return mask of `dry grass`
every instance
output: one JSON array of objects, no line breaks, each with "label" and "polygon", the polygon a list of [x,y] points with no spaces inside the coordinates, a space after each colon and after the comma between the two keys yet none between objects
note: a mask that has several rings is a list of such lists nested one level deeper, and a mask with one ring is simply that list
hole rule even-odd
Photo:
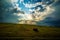
[{"label": "dry grass", "polygon": [[[60,37],[60,28],[53,27],[43,26],[30,25],[24,24],[0,24],[0,36],[3,37]],[[37,32],[33,31],[33,28],[37,28],[39,32]]]}]

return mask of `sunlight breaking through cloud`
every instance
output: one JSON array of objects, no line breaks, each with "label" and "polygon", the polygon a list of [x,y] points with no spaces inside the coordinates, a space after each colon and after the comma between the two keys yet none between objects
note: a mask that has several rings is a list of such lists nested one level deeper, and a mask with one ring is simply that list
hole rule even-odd
[{"label": "sunlight breaking through cloud", "polygon": [[[17,11],[20,11],[20,12],[14,13],[14,15],[19,16],[19,18],[17,18],[19,22],[19,23],[27,23],[27,24],[31,24],[32,23],[32,24],[36,24],[37,21],[41,21],[43,20],[50,14],[54,11],[54,8],[53,7],[51,7],[51,5],[43,4],[43,2],[38,2],[34,4],[28,4],[28,3],[25,3],[23,2],[24,0],[20,0],[20,4],[22,2],[23,5],[25,6],[25,8],[29,8],[28,12],[30,12],[30,13],[24,12],[24,11],[22,11],[22,8],[21,7],[19,7],[19,4],[17,4],[17,0],[13,2],[16,2],[16,3],[13,3],[15,6],[14,7],[17,9]],[[41,5],[43,8],[37,7],[37,6]],[[35,7],[37,7],[36,9],[30,9]],[[40,10],[42,10],[41,12]],[[22,12],[24,12],[24,14]],[[33,14],[32,12],[34,12]],[[21,12],[22,11],[22,12]]]}]

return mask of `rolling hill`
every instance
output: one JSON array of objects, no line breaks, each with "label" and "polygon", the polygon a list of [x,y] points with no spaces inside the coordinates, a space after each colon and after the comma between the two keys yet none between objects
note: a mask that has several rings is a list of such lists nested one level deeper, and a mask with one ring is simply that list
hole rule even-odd
[{"label": "rolling hill", "polygon": [[0,23],[0,37],[15,38],[15,37],[18,38],[29,38],[27,37],[32,38],[60,38],[60,28],[55,27],[43,26],[32,25],[24,24],[17,24],[5,23]]}]

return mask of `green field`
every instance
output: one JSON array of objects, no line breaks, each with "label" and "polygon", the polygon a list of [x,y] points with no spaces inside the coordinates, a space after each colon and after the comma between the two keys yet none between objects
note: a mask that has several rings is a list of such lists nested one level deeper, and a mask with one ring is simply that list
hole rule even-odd
[{"label": "green field", "polygon": [[[10,39],[10,37],[23,38],[31,37],[32,38],[36,37],[37,38],[58,38],[59,37],[60,39],[60,28],[53,27],[45,26],[41,26],[33,25],[21,24],[13,24],[5,23],[7,24],[3,23],[0,23],[0,37],[9,37]],[[32,29],[37,28],[38,32],[37,32]]]}]

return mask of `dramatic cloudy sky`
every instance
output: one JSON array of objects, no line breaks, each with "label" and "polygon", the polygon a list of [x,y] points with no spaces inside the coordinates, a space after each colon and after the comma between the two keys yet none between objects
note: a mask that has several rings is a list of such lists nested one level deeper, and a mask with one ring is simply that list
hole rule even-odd
[{"label": "dramatic cloudy sky", "polygon": [[60,0],[0,0],[0,22],[7,23],[15,23],[26,24],[24,23],[28,24],[32,24],[41,25],[56,26],[60,26]]}]

